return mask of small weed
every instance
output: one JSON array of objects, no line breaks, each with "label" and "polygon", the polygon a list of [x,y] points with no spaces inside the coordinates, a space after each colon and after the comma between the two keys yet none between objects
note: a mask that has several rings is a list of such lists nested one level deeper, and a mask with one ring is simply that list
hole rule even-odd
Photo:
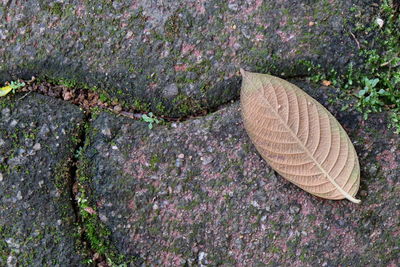
[{"label": "small weed", "polygon": [[160,157],[159,159],[158,155],[153,155],[150,160],[150,169],[154,171],[157,171],[158,169],[158,163],[160,163]]},{"label": "small weed", "polygon": [[17,81],[12,81],[10,84],[0,88],[0,97],[7,95],[11,90],[14,93],[16,89],[18,89],[26,85],[25,84],[25,83]]},{"label": "small weed", "polygon": [[99,97],[100,101],[106,103],[104,102],[108,102],[109,99],[106,94],[102,93],[101,92]]},{"label": "small weed", "polygon": [[11,86],[13,90],[15,90],[24,86],[25,86],[25,83],[23,82],[16,81],[12,81],[10,85]]},{"label": "small weed", "polygon": [[142,116],[142,120],[148,123],[148,126],[150,130],[151,128],[152,130],[154,122],[156,124],[162,123],[161,122],[164,120],[156,118],[152,112],[151,112],[147,114],[143,114]]},{"label": "small weed", "polygon": [[378,78],[373,79],[369,79],[365,76],[363,80],[364,88],[358,92],[357,96],[359,100],[357,104],[357,109],[363,112],[364,116],[364,120],[368,118],[368,114],[372,112],[381,112],[384,105],[384,103],[381,98],[389,94],[383,89],[377,90],[377,85],[379,82]]},{"label": "small weed", "polygon": [[79,157],[80,159],[84,151],[84,149],[85,148],[81,147],[77,150],[76,150],[74,155],[76,159],[77,158],[78,159]]}]

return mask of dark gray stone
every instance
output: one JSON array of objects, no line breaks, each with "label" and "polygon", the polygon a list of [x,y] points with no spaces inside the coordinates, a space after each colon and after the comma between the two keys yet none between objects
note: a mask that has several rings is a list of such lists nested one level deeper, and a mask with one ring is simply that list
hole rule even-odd
[{"label": "dark gray stone", "polygon": [[83,121],[83,114],[79,108],[56,99],[39,95],[33,93],[22,99],[23,95],[19,94],[5,98],[0,100],[0,159],[0,224],[0,266],[80,266],[83,259],[76,249],[76,245],[78,230],[74,226],[76,219],[71,202],[69,172],[69,162],[73,156],[74,143],[72,138],[78,134],[78,130]]},{"label": "dark gray stone", "polygon": [[[351,33],[356,35],[359,43],[371,38],[362,31],[356,32],[354,25],[366,25],[373,23],[379,8],[370,4],[374,1],[350,0],[288,1],[237,0],[231,1],[209,0],[168,0],[110,1],[106,0],[92,1],[48,1],[30,0],[21,2],[9,1],[0,1],[0,82],[21,78],[31,79],[31,75],[80,82],[106,90],[111,96],[140,109],[149,105],[154,112],[179,116],[220,105],[238,96],[239,66],[252,71],[267,72],[284,77],[292,77],[306,74],[306,67],[301,64],[300,60],[311,60],[328,69],[336,67],[340,70],[352,61],[356,66],[359,61],[357,44]],[[170,84],[175,84],[179,90],[172,88]]]},{"label": "dark gray stone", "polygon": [[[230,105],[213,114],[181,123],[173,123],[168,126],[157,125],[150,131],[145,123],[129,120],[107,113],[101,113],[93,123],[84,157],[93,165],[85,169],[86,177],[90,177],[91,199],[96,205],[101,220],[112,232],[112,240],[123,254],[140,256],[146,264],[168,266],[204,264],[230,266],[255,266],[265,264],[273,266],[398,266],[399,211],[400,138],[385,128],[385,114],[373,116],[367,121],[363,121],[361,114],[353,110],[341,111],[343,102],[335,103],[337,91],[324,87],[312,86],[304,81],[294,81],[314,96],[334,114],[346,129],[358,152],[362,173],[360,193],[357,197],[363,202],[359,205],[344,200],[338,201],[324,200],[308,194],[274,173],[256,151],[243,129],[238,103]],[[380,166],[372,177],[368,169],[371,164]]]},{"label": "dark gray stone", "polygon": [[179,91],[179,90],[176,84],[174,83],[170,83],[172,84],[167,85],[164,90],[163,93],[164,96],[168,98],[174,97],[178,95]]}]

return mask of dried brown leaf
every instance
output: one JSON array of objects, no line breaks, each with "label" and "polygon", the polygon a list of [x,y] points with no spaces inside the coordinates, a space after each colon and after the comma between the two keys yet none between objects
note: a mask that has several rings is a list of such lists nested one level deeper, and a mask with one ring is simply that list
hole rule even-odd
[{"label": "dried brown leaf", "polygon": [[352,143],[345,131],[335,118],[318,102],[296,86],[284,80],[270,75],[241,71],[243,78],[241,93],[241,107],[245,128],[256,148],[269,165],[282,176],[307,192],[326,199],[347,199],[355,203],[360,203],[360,200],[354,198],[359,188],[360,178],[360,169],[357,155]]},{"label": "dried brown leaf", "polygon": [[327,80],[323,80],[322,83],[322,85],[327,86],[329,86],[333,83],[332,82]]}]

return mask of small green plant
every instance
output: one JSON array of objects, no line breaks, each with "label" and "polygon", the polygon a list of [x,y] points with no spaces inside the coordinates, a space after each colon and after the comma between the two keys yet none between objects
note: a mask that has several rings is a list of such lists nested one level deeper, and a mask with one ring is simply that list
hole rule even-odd
[{"label": "small green plant", "polygon": [[364,113],[364,119],[368,119],[368,114],[372,112],[381,112],[384,106],[383,97],[388,96],[388,92],[386,90],[382,89],[377,90],[377,85],[379,82],[378,78],[373,79],[369,79],[365,76],[363,80],[364,88],[358,92],[357,96],[359,100],[357,103],[357,109]]},{"label": "small green plant", "polygon": [[142,120],[148,123],[149,130],[150,129],[154,128],[153,127],[153,123],[158,124],[162,122],[162,119],[160,119],[156,118],[152,112],[147,113],[149,114],[143,114],[141,118],[142,118]]},{"label": "small green plant", "polygon": [[85,148],[81,147],[80,148],[76,150],[74,155],[76,159],[77,158],[80,158],[82,155],[84,151],[84,149]]},{"label": "small green plant", "polygon": [[14,93],[16,89],[18,89],[26,85],[24,84],[26,83],[17,81],[12,81],[10,84],[0,88],[0,97],[7,95],[11,90]]},{"label": "small green plant", "polygon": [[12,81],[10,85],[11,86],[13,90],[15,90],[24,86],[25,86],[25,83],[23,82],[16,81]]},{"label": "small green plant", "polygon": [[99,98],[101,102],[108,102],[109,99],[106,94],[102,93],[101,92]]}]

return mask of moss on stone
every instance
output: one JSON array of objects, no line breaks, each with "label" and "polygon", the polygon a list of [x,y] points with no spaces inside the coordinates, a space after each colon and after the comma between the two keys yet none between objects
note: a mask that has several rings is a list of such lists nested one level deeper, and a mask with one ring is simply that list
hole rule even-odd
[{"label": "moss on stone", "polygon": [[[109,228],[101,222],[98,213],[95,202],[95,200],[89,185],[91,181],[91,167],[90,160],[85,155],[85,151],[91,143],[90,136],[95,135],[98,131],[92,128],[89,124],[86,124],[85,129],[86,137],[84,146],[79,156],[77,175],[77,180],[78,192],[76,197],[77,199],[80,224],[79,224],[82,229],[84,238],[88,243],[88,248],[98,254],[105,257],[107,262],[111,266],[124,266],[130,264],[134,264],[139,260],[135,257],[127,257],[119,253],[116,247],[111,242],[111,232]],[[92,259],[88,259],[86,263],[92,263]]]},{"label": "moss on stone", "polygon": [[58,16],[62,16],[63,12],[63,4],[59,2],[54,2],[52,3],[48,6],[48,10],[54,15]]},{"label": "moss on stone", "polygon": [[179,94],[178,96],[173,99],[172,104],[176,105],[176,109],[179,113],[182,116],[186,116],[193,113],[193,111],[196,111],[201,110],[201,106],[200,102],[184,94]]},{"label": "moss on stone", "polygon": [[179,16],[179,9],[177,12],[168,18],[166,22],[165,23],[164,28],[166,40],[172,42],[179,34],[181,30],[182,24],[183,24],[182,20]]}]

